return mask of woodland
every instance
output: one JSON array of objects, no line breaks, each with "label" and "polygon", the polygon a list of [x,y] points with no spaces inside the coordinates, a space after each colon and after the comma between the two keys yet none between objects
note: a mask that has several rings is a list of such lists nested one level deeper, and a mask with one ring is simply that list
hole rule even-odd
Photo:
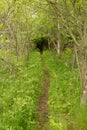
[{"label": "woodland", "polygon": [[87,1],[85,0],[1,0],[0,3],[0,130],[87,130]]}]

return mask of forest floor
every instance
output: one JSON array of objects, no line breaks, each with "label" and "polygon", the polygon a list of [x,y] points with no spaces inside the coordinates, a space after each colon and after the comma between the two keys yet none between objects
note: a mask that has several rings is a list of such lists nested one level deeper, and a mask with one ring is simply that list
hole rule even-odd
[{"label": "forest floor", "polygon": [[44,74],[44,79],[41,86],[41,94],[38,102],[37,115],[37,124],[38,130],[47,130],[48,116],[48,91],[50,84],[50,77],[49,72],[46,66],[42,55],[41,56],[41,63],[43,68]]},{"label": "forest floor", "polygon": [[30,53],[30,57],[29,62],[25,63],[25,60],[21,59],[20,59],[16,63],[16,59],[14,58],[13,66],[6,66],[6,63],[3,68],[3,64],[4,63],[0,64],[0,130],[87,130],[87,115],[87,105],[81,108],[79,105],[80,101],[81,94],[80,83],[78,72],[78,68],[74,68],[73,73],[72,71],[72,67],[71,63],[72,57],[69,52],[63,54],[59,60],[55,52],[44,51],[43,55],[42,55],[37,51],[33,51]]}]

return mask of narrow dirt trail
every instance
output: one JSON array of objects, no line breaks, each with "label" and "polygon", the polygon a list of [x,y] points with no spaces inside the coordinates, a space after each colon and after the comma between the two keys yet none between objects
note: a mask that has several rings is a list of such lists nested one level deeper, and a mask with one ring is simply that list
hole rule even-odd
[{"label": "narrow dirt trail", "polygon": [[48,103],[47,105],[48,101],[48,91],[50,84],[50,77],[48,69],[47,70],[42,54],[41,57],[41,61],[44,72],[44,80],[41,87],[41,94],[40,98],[38,102],[37,115],[37,124],[38,130],[49,130],[47,129],[48,117]]}]

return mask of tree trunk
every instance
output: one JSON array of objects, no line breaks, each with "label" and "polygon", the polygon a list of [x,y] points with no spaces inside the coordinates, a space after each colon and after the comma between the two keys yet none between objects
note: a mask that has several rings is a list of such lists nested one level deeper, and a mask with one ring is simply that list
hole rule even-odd
[{"label": "tree trunk", "polygon": [[57,52],[59,58],[60,56],[60,52],[61,54],[60,47],[60,27],[58,23],[57,30]]},{"label": "tree trunk", "polygon": [[85,104],[87,100],[87,73],[86,71],[85,77],[85,81],[83,90],[81,100],[81,105],[85,105]]}]

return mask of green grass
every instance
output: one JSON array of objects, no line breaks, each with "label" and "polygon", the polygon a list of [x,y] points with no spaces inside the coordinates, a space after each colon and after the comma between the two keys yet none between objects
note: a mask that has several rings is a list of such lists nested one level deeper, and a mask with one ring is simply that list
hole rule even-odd
[{"label": "green grass", "polygon": [[79,130],[79,128],[82,130],[87,130],[87,102],[85,105],[80,107],[80,108],[81,109],[77,108],[76,115],[76,126],[78,130]]},{"label": "green grass", "polygon": [[[61,56],[61,60],[60,58],[59,60],[55,53],[49,52],[45,52],[44,55],[45,61],[50,73],[51,77],[50,81],[51,81],[50,85],[49,94],[49,99],[48,103],[49,107],[49,126],[50,124],[49,130],[65,130],[69,129],[69,130],[73,127],[74,127],[73,124],[72,124],[75,113],[76,108],[79,107],[81,94],[80,83],[79,81],[78,70],[76,67],[72,73],[72,69],[71,64],[72,58],[71,51],[70,53],[66,53]],[[69,128],[70,126],[70,129]]]},{"label": "green grass", "polygon": [[[36,50],[35,52],[31,52],[30,55],[29,62],[26,62],[21,59],[17,63],[15,57],[14,57],[13,61],[14,61],[9,70],[9,65],[4,64],[4,67],[0,62],[0,130],[37,130],[36,123],[36,111],[38,100],[40,96],[40,88],[42,81],[43,83],[43,78],[44,74],[40,59],[40,55]],[[81,95],[81,91],[79,78],[78,69],[74,68],[72,72],[72,69],[71,62],[72,64],[72,53],[70,50],[66,50],[62,55],[60,59],[59,60],[55,53],[46,51],[43,54],[45,62],[50,74],[50,79],[49,98],[48,102],[49,110],[49,117],[48,130],[87,130],[87,124],[86,126],[87,118],[87,104],[83,107],[79,107]]]},{"label": "green grass", "polygon": [[43,72],[40,60],[40,56],[38,52],[32,52],[30,55],[30,57],[29,62],[27,66],[21,61],[19,62],[15,72],[13,72],[9,73],[8,69],[5,68],[5,70],[1,65],[0,70],[0,130],[36,130],[36,123],[35,119],[36,114],[35,113],[38,100],[40,93],[40,85],[43,79]]}]

